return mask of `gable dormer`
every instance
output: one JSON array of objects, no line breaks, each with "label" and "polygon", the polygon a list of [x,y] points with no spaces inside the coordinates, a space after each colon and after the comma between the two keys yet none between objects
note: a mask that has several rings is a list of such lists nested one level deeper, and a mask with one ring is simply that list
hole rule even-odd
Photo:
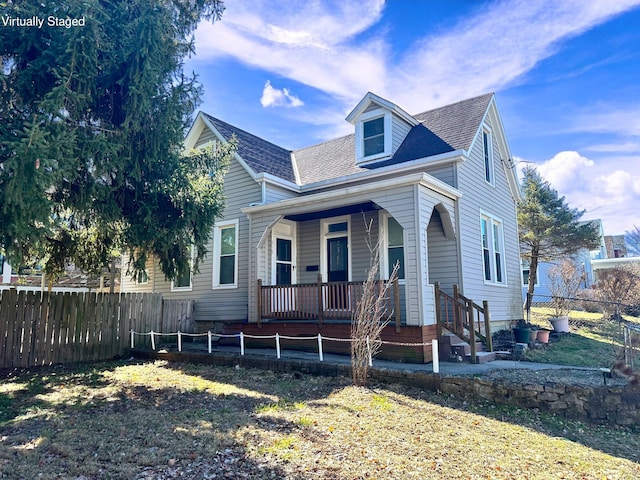
[{"label": "gable dormer", "polygon": [[345,119],[355,126],[355,147],[356,165],[361,166],[391,158],[404,140],[412,127],[420,124],[417,120],[396,105],[374,94],[369,92]]}]

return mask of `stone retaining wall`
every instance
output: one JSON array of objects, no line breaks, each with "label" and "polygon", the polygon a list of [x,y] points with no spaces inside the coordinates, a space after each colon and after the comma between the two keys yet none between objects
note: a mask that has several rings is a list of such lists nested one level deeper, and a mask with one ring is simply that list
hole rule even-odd
[{"label": "stone retaining wall", "polygon": [[[436,374],[406,370],[371,368],[370,373],[370,380],[386,383],[398,383],[453,395],[466,396],[500,404],[506,404],[526,408],[534,408],[561,416],[593,422],[627,426],[640,425],[640,389],[624,386],[602,386],[596,387],[576,386],[553,383],[525,384],[481,377],[463,376],[441,376]],[[205,354],[171,352],[163,353],[137,350],[132,352],[133,356],[187,362],[231,366],[239,365],[248,368],[260,368],[284,372],[297,371],[303,373],[330,376],[351,376],[350,366],[293,359],[278,359],[250,356],[241,356],[223,353]]]}]

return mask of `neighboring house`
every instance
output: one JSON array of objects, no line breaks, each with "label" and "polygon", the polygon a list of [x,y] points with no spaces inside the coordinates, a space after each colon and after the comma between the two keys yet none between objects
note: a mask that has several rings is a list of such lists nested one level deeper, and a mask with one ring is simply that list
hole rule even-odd
[{"label": "neighboring house", "polygon": [[[593,250],[581,249],[569,258],[572,260],[581,268],[584,278],[581,288],[587,289],[592,287],[595,281],[594,270],[592,264],[593,260],[607,258],[607,252],[605,246],[605,238],[603,226],[601,219],[584,221],[579,223],[590,223],[594,225],[598,228],[600,241],[600,245]],[[550,301],[551,294],[549,275],[553,266],[560,264],[565,258],[559,258],[552,261],[538,263],[538,271],[537,280],[534,293],[534,302],[546,302]],[[529,263],[526,259],[521,258],[522,270],[522,296],[524,302],[528,290],[529,272],[530,274]]]},{"label": "neighboring house", "polygon": [[626,244],[625,235],[610,235],[604,237],[606,248],[607,258],[622,258],[627,257],[627,248]]},{"label": "neighboring house", "polygon": [[[399,264],[398,296],[403,339],[428,342],[436,336],[434,285],[437,281],[444,291],[451,292],[455,283],[467,298],[490,304],[491,318],[498,327],[522,317],[520,284],[521,280],[516,214],[519,187],[505,134],[493,93],[484,95],[415,115],[374,94],[368,93],[345,119],[354,126],[352,134],[292,152],[206,114],[199,113],[184,143],[187,150],[236,136],[239,146],[225,179],[226,208],[212,233],[208,256],[198,272],[168,283],[153,261],[148,264],[148,275],[141,284],[122,278],[122,291],[159,291],[169,298],[195,298],[195,318],[201,329],[211,328],[211,322],[226,322],[226,330],[290,335],[315,334],[349,336],[349,321],[358,296],[358,287],[366,279],[370,261],[366,225],[370,224],[372,237],[383,241],[380,277],[386,280],[394,264]],[[423,349],[419,361],[430,361],[430,348]]]},{"label": "neighboring house", "polygon": [[[0,253],[0,290],[15,289],[22,291],[43,291],[49,288],[48,282],[40,267],[32,268],[21,267],[15,272],[4,256]],[[51,291],[56,292],[91,292],[109,291],[108,276],[102,277],[94,275],[89,275],[70,264],[67,268],[66,272],[62,275],[52,284]],[[119,291],[120,273],[115,283],[115,292]]]}]

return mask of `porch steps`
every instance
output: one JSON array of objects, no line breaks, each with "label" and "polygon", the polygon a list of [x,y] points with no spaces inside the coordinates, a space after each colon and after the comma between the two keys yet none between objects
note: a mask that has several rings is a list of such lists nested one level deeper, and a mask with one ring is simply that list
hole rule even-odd
[{"label": "porch steps", "polygon": [[[456,335],[452,333],[444,333],[439,343],[439,356],[441,361],[462,360],[462,361],[471,362],[471,349],[469,344],[461,339]],[[483,343],[478,341],[476,344],[476,363],[485,363],[496,360],[496,354],[493,352],[487,352],[483,351]]]}]

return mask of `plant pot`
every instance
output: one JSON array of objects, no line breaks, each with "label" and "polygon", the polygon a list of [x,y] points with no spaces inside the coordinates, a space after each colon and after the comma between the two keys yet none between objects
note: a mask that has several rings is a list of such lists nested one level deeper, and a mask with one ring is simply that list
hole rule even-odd
[{"label": "plant pot", "polygon": [[529,328],[515,327],[514,329],[513,327],[513,332],[516,344],[517,343],[529,343],[531,333],[531,329]]},{"label": "plant pot", "polygon": [[561,316],[559,317],[555,317],[549,319],[553,327],[554,331],[561,333],[567,333],[570,331],[569,322],[569,316]]},{"label": "plant pot", "polygon": [[537,333],[537,341],[541,343],[546,344],[549,342],[549,338],[550,332],[549,330],[538,330]]},{"label": "plant pot", "polygon": [[532,329],[530,333],[529,342],[534,342],[537,340],[537,336],[538,330],[534,330]]}]

